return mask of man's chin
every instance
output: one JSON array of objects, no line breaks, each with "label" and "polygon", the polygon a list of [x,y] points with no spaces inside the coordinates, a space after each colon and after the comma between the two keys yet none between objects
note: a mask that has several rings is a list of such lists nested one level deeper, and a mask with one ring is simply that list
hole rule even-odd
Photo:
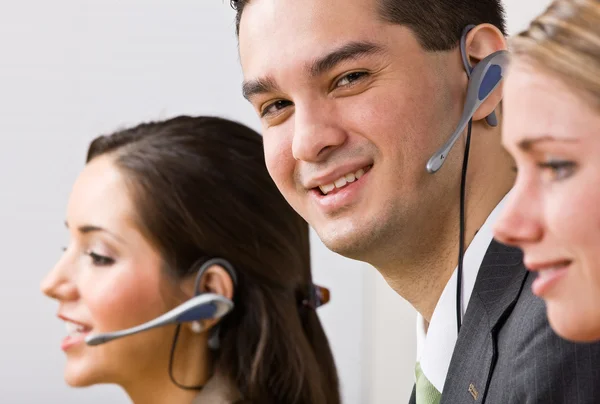
[{"label": "man's chin", "polygon": [[350,228],[341,226],[337,227],[330,226],[327,228],[315,229],[320,239],[329,250],[348,258],[361,261],[368,261],[368,257],[372,249],[372,234],[368,231],[361,231],[355,227]]}]

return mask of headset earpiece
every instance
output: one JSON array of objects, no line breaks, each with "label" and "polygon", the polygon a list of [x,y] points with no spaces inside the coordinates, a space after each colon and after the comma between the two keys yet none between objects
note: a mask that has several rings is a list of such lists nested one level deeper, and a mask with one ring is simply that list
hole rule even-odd
[{"label": "headset earpiece", "polygon": [[190,323],[190,327],[193,333],[198,334],[200,334],[203,330],[202,324],[198,321],[193,321]]},{"label": "headset earpiece", "polygon": [[[455,131],[444,145],[431,157],[427,163],[426,168],[429,173],[435,173],[441,168],[449,152],[463,132],[477,110],[487,99],[501,82],[508,64],[508,51],[498,51],[485,58],[475,66],[471,73],[467,90],[467,94],[462,116]],[[497,121],[495,115],[487,121]]]},{"label": "headset earpiece", "polygon": [[[473,69],[472,65],[470,63],[466,46],[466,39],[468,34],[472,29],[476,27],[475,25],[468,25],[463,31],[460,42],[460,46],[461,56],[463,63],[464,68],[467,74],[467,77],[470,79]],[[486,121],[490,126],[495,127],[498,125],[498,120],[495,111],[492,111],[492,113],[486,117]]]}]

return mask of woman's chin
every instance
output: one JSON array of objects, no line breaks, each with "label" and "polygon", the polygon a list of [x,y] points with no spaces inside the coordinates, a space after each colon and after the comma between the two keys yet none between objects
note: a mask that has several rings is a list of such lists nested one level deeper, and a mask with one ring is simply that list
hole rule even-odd
[{"label": "woman's chin", "polygon": [[75,388],[88,387],[98,383],[82,375],[75,375],[65,374],[64,379],[67,384],[71,387]]},{"label": "woman's chin", "polygon": [[71,387],[77,388],[80,387],[88,387],[92,385],[101,383],[105,383],[107,382],[102,380],[97,373],[89,367],[85,366],[81,364],[67,363],[64,373],[64,379],[67,384]]},{"label": "woman's chin", "polygon": [[599,341],[600,339],[600,317],[590,315],[583,310],[570,309],[566,309],[560,303],[552,302],[547,302],[547,306],[549,322],[551,326],[558,336],[569,341],[585,343]]}]

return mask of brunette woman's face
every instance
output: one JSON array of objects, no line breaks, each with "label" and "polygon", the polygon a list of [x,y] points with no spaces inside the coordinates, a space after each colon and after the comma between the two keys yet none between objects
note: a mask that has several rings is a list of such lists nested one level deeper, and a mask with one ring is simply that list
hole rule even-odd
[{"label": "brunette woman's face", "polygon": [[63,255],[42,283],[42,291],[59,302],[58,316],[66,322],[67,334],[61,346],[66,355],[65,381],[72,386],[86,386],[98,383],[117,383],[125,386],[134,375],[146,375],[149,379],[154,371],[166,375],[170,349],[174,331],[173,327],[163,327],[96,346],[87,346],[84,341],[86,334],[114,331],[131,327],[155,318],[176,305],[175,297],[170,304],[165,299],[165,289],[173,298],[182,292],[163,276],[161,256],[140,232],[134,222],[134,207],[123,177],[110,158],[102,156],[91,161],[76,180],[68,203],[66,224],[70,235],[70,240]]}]

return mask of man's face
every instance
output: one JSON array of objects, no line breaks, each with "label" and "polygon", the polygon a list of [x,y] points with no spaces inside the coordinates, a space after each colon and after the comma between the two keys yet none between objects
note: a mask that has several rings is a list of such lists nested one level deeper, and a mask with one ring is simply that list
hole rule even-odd
[{"label": "man's face", "polygon": [[413,249],[442,230],[457,209],[461,153],[451,153],[442,170],[434,175],[428,174],[425,167],[427,161],[453,131],[460,115],[467,81],[458,50],[446,52],[425,52],[409,28],[382,22],[377,13],[375,0],[252,0],[244,9],[240,26],[239,42],[245,93],[261,118],[267,167],[276,184],[287,200],[310,224],[329,248],[346,256],[372,262],[403,248]]}]

